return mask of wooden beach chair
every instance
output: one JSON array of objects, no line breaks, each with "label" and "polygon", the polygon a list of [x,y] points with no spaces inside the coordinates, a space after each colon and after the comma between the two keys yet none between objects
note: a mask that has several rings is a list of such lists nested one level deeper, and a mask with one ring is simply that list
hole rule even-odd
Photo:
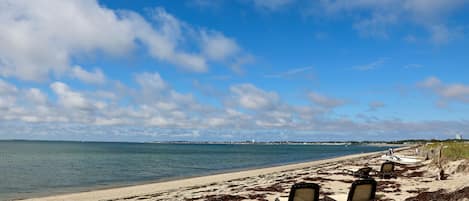
[{"label": "wooden beach chair", "polygon": [[[288,201],[319,201],[319,185],[314,183],[297,183],[292,186],[290,192],[288,199]],[[275,201],[286,201],[286,198],[276,198]]]},{"label": "wooden beach chair", "polygon": [[341,194],[333,195],[327,196],[337,201],[371,201],[375,200],[375,195],[376,191],[377,183],[375,180],[371,179],[366,179],[362,180],[357,180],[352,183],[350,190],[348,194]]}]

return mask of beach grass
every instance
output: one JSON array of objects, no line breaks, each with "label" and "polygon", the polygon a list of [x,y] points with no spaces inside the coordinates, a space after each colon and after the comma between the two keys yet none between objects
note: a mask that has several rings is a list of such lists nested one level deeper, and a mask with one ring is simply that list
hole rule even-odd
[{"label": "beach grass", "polygon": [[427,149],[436,149],[440,146],[443,147],[442,152],[442,158],[446,159],[447,160],[452,161],[464,159],[469,159],[469,143],[461,141],[449,141],[447,142],[435,143],[428,146]]},{"label": "beach grass", "polygon": [[445,142],[444,148],[442,152],[443,157],[448,158],[446,159],[452,160],[469,159],[469,143],[459,142],[447,142],[446,144]]}]

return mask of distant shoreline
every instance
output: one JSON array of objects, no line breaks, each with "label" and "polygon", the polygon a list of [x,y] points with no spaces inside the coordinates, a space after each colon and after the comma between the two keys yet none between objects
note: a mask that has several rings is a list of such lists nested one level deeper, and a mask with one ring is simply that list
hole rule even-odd
[{"label": "distant shoreline", "polygon": [[[52,140],[30,139],[0,139],[0,142],[16,142],[14,141],[23,142],[61,142],[94,143],[133,143],[168,144],[240,144],[245,145],[249,144],[262,145],[264,144],[269,145],[279,145],[283,144],[290,145],[357,145],[380,146],[406,146],[425,143],[430,142],[434,142],[434,140],[427,140],[419,139],[415,140],[411,139],[407,140],[389,141],[345,141],[347,140],[341,141],[110,141],[76,140]],[[437,140],[437,142],[444,141],[450,141],[454,139],[448,139],[446,140]],[[464,139],[461,141],[469,141],[469,140]]]},{"label": "distant shoreline", "polygon": [[166,141],[144,142],[134,142],[112,141],[77,141],[55,140],[35,140],[13,139],[6,139],[4,140],[0,139],[0,142],[57,142],[80,143],[126,143],[149,144],[159,144],[192,145],[311,145],[334,146],[353,146],[360,145],[364,146],[385,147],[402,147],[416,145],[411,143],[373,142],[358,142],[354,141],[332,142],[234,142],[200,141]]}]

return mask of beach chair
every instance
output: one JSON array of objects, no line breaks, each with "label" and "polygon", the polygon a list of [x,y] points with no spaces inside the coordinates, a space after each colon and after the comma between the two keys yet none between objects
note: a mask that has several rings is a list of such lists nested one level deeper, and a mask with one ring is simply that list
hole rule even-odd
[{"label": "beach chair", "polygon": [[372,170],[372,168],[370,167],[364,167],[362,168],[361,168],[355,171],[351,170],[343,170],[344,173],[351,175],[355,177],[362,178],[368,178],[370,177],[370,173]]},{"label": "beach chair", "polygon": [[390,161],[386,162],[385,162],[381,165],[380,172],[376,172],[376,175],[381,178],[388,179],[396,176],[394,171],[395,167],[395,164],[392,162],[388,162]]},{"label": "beach chair", "polygon": [[[314,183],[297,183],[292,186],[290,192],[288,199],[288,201],[319,201],[319,185]],[[281,198],[277,198],[276,201],[282,201],[286,199]]]},{"label": "beach chair", "polygon": [[371,201],[375,200],[375,195],[376,191],[377,183],[375,180],[371,179],[364,179],[362,180],[357,180],[352,183],[350,190],[348,194],[342,194],[327,196],[337,201]]},{"label": "beach chair", "polygon": [[370,201],[375,199],[375,195],[376,191],[377,183],[375,180],[371,179],[366,179],[364,180],[358,180],[353,182],[350,190],[348,196],[347,201]]}]

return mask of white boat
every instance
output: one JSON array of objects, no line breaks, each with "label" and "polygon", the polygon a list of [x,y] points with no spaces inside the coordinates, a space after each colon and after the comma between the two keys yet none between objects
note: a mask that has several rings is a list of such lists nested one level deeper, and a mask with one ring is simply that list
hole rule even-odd
[{"label": "white boat", "polygon": [[382,155],[380,159],[383,160],[385,160],[397,163],[402,164],[410,165],[419,163],[423,161],[424,161],[424,159],[420,157],[409,156],[395,155]]}]

